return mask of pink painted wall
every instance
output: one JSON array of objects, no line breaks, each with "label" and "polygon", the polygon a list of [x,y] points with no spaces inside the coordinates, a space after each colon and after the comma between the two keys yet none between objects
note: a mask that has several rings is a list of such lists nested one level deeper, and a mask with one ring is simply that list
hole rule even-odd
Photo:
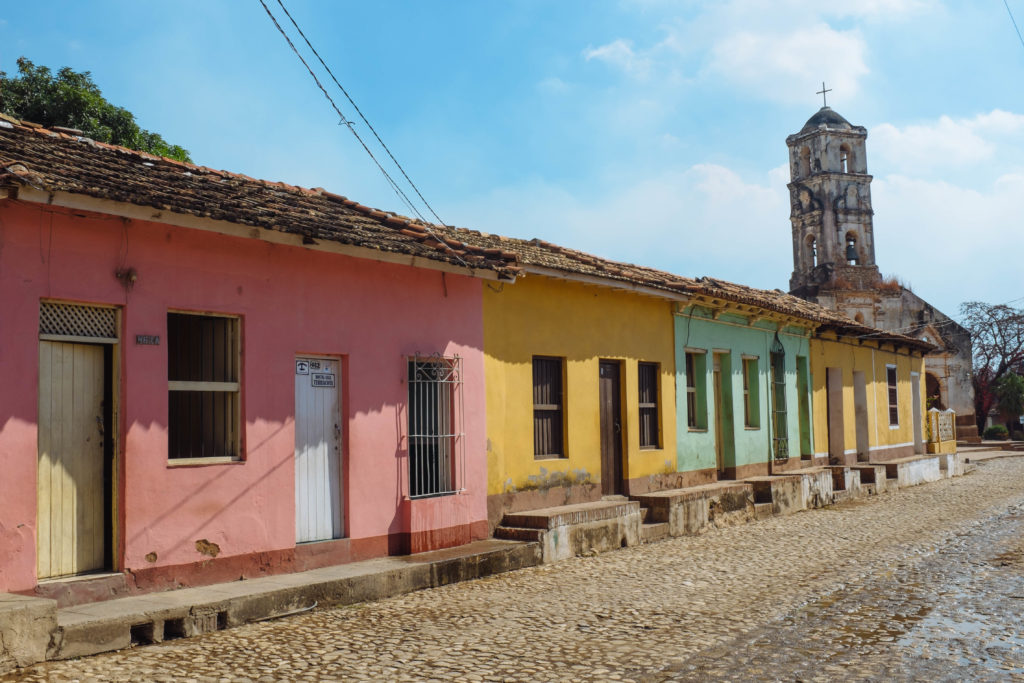
[{"label": "pink painted wall", "polygon": [[[145,222],[64,212],[0,199],[0,591],[27,590],[35,586],[36,446],[39,299],[49,298],[122,305],[120,523],[124,549],[117,568],[138,569],[201,561],[194,542],[202,538],[220,546],[220,557],[292,548],[295,544],[294,495],[294,355],[304,353],[344,356],[347,376],[342,378],[343,414],[347,416],[344,495],[347,537],[364,540],[419,529],[432,519],[469,524],[486,521],[481,282],[470,278]],[[167,467],[167,384],[166,313],[170,308],[236,314],[243,317],[242,409],[245,425],[245,463],[186,467]],[[463,356],[467,493],[431,503],[427,519],[411,519],[406,511],[406,358],[418,352]],[[135,267],[139,280],[128,294],[112,274],[120,265]],[[161,335],[160,346],[136,346],[136,334]]]}]

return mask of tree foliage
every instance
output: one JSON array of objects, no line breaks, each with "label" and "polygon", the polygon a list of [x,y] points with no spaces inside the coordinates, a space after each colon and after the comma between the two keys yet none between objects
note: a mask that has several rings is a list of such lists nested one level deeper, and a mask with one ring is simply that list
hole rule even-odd
[{"label": "tree foliage", "polygon": [[24,57],[17,59],[18,75],[11,76],[0,70],[0,111],[12,117],[37,123],[49,127],[58,126],[81,130],[85,137],[183,161],[191,161],[188,151],[180,146],[170,144],[158,134],[141,128],[136,122],[132,113],[107,101],[88,71],[76,72],[69,67],[63,67],[55,75],[48,67],[38,66]]},{"label": "tree foliage", "polygon": [[999,400],[996,390],[1003,378],[1010,372],[1024,373],[1024,310],[1004,304],[993,305],[982,302],[972,301],[961,304],[961,324],[971,332],[973,351],[973,381],[975,392],[975,409],[980,428],[989,412]]},{"label": "tree foliage", "polygon": [[996,382],[994,389],[999,410],[1010,418],[1010,426],[1020,426],[1017,419],[1024,411],[1024,378],[1013,372],[1009,372]]}]

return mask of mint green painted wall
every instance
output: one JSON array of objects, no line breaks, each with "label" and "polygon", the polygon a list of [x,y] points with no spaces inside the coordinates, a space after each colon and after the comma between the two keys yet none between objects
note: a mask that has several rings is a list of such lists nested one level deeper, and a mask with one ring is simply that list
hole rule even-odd
[{"label": "mint green painted wall", "polygon": [[[716,468],[715,433],[715,403],[713,399],[713,353],[717,350],[728,352],[729,368],[722,368],[723,390],[723,403],[731,408],[731,439],[724,439],[725,468],[767,462],[771,458],[772,432],[770,389],[770,349],[776,330],[775,325],[764,321],[748,327],[731,322],[739,317],[732,315],[721,321],[705,317],[698,308],[693,315],[679,314],[675,316],[677,408],[677,467],[680,472]],[[807,357],[809,353],[806,333],[798,328],[786,328],[779,334],[785,353],[785,360],[788,446],[790,457],[800,458],[801,437],[800,404],[797,379],[797,356]],[[707,351],[704,376],[697,381],[706,387],[707,429],[690,429],[687,424],[686,363],[686,349]],[[749,429],[744,426],[742,355],[758,356],[758,428]],[[813,419],[808,419],[803,427],[809,435]],[[728,430],[730,420],[724,419],[723,429]],[[727,408],[723,417],[729,418]]]}]

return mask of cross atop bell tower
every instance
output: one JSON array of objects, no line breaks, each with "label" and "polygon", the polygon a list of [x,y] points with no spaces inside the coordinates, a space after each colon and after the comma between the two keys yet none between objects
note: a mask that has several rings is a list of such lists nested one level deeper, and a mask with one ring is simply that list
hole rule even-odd
[{"label": "cross atop bell tower", "polygon": [[[864,127],[851,125],[846,119],[826,105],[809,119],[799,132],[787,137],[791,177],[790,189],[794,268],[790,283],[791,293],[813,300],[819,289],[843,287],[857,289],[869,288],[881,280],[875,261],[870,188],[871,176],[867,173],[865,144],[867,132]],[[829,90],[823,82],[820,94],[824,97]]]}]

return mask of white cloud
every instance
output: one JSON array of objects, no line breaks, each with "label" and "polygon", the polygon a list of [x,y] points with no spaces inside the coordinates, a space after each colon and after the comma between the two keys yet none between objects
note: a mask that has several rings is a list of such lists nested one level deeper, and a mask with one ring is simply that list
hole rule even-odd
[{"label": "white cloud", "polygon": [[992,184],[980,189],[967,188],[945,181],[930,181],[896,174],[873,182],[875,221],[876,260],[882,272],[897,274],[920,295],[945,313],[955,316],[960,302],[973,299],[996,303],[1024,296],[1024,280],[1016,254],[1021,240],[1020,198],[1024,193],[1024,173],[1000,175]]},{"label": "white cloud", "polygon": [[610,43],[594,48],[588,48],[582,52],[586,61],[596,60],[604,62],[622,70],[629,76],[642,79],[648,77],[651,66],[651,59],[645,55],[638,55],[633,49],[631,40],[617,39]]},{"label": "white cloud", "polygon": [[902,171],[918,173],[925,173],[939,168],[952,169],[993,159],[998,151],[1008,144],[1016,144],[1018,157],[1024,150],[1024,116],[1000,110],[969,118],[954,119],[944,115],[934,122],[897,127],[887,122],[874,127],[871,132],[873,143],[871,147],[883,161]]},{"label": "white cloud", "polygon": [[866,44],[857,30],[838,31],[823,23],[812,26],[783,33],[740,31],[723,37],[712,48],[708,69],[711,75],[725,79],[765,98],[786,102],[806,102],[808,86],[823,79],[850,99],[858,92],[860,79],[870,72],[865,61]]},{"label": "white cloud", "polygon": [[559,78],[555,77],[549,77],[542,80],[537,84],[537,88],[542,92],[552,94],[562,94],[569,91],[570,87],[566,82]]}]

